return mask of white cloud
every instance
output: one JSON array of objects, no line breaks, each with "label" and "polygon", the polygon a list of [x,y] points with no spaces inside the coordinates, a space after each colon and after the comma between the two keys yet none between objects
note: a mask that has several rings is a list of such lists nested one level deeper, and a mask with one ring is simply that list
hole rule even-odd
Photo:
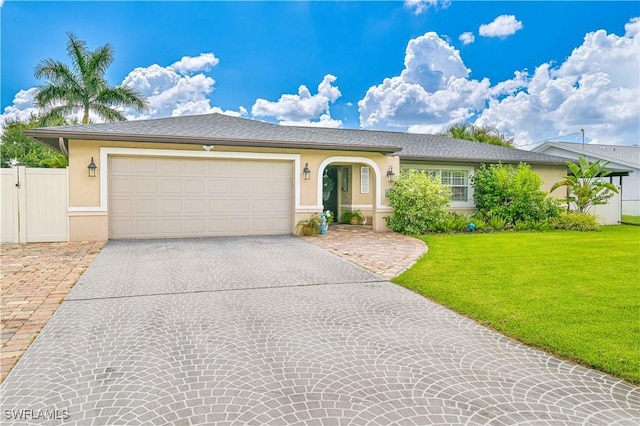
[{"label": "white cloud", "polygon": [[451,4],[450,0],[405,0],[404,4],[407,9],[413,9],[414,14],[418,15],[424,12],[430,8],[447,8]]},{"label": "white cloud", "polygon": [[583,128],[591,142],[611,144],[636,144],[640,136],[640,63],[637,58],[640,47],[640,19],[634,18],[625,26],[626,32],[623,37],[600,30],[586,34],[584,40],[560,66],[555,68],[546,63],[536,68],[533,76],[524,75],[520,82],[522,89],[502,99],[493,99],[477,120],[477,124],[495,126],[502,132],[515,137],[518,144],[529,144],[549,138],[576,132]]},{"label": "white cloud", "polygon": [[488,24],[482,24],[479,28],[479,35],[485,37],[504,37],[515,34],[515,33],[523,28],[522,22],[517,20],[514,15],[502,15],[497,17],[494,21]]},{"label": "white cloud", "polygon": [[583,43],[575,49],[565,61],[556,66],[546,63],[539,65],[531,75],[526,71],[515,71],[513,78],[491,85],[487,79],[477,80],[469,78],[470,73],[457,50],[432,32],[409,41],[405,57],[405,69],[397,76],[384,79],[382,83],[371,87],[359,103],[360,123],[363,128],[403,130],[422,133],[436,133],[445,129],[451,124],[462,121],[474,121],[479,125],[493,126],[509,137],[514,137],[517,145],[526,145],[546,139],[579,131],[582,127],[593,142],[615,144],[633,144],[640,140],[640,62],[637,55],[640,50],[640,19],[632,18],[625,27],[625,36],[620,36],[601,30],[586,34]]},{"label": "white cloud", "polygon": [[35,105],[35,95],[37,90],[35,87],[27,90],[20,90],[15,96],[12,105],[5,107],[4,111],[0,116],[0,131],[1,133],[6,122],[17,120],[22,121],[28,121],[32,115],[38,115],[38,109]]},{"label": "white cloud", "polygon": [[[332,120],[330,115],[329,104],[334,102],[342,95],[337,86],[332,85],[338,79],[331,74],[327,74],[319,85],[317,94],[312,95],[308,88],[304,85],[299,86],[297,94],[284,94],[275,102],[258,98],[251,109],[252,116],[273,117],[279,120],[280,124],[293,125],[317,125],[321,126],[326,123],[329,127],[338,127],[343,124],[340,120]],[[312,121],[317,119],[321,121]]]},{"label": "white cloud", "polygon": [[149,110],[142,114],[127,110],[127,118],[132,119],[138,119],[185,115],[204,114],[218,112],[233,115],[246,115],[246,109],[240,107],[238,111],[223,111],[219,107],[211,106],[210,96],[214,89],[215,80],[201,72],[190,75],[189,74],[199,71],[208,71],[220,61],[211,53],[206,53],[196,57],[185,57],[169,66],[165,67],[156,64],[146,67],[136,68],[125,77],[122,84],[137,89],[149,100]]},{"label": "white cloud", "polygon": [[474,42],[475,41],[475,37],[473,33],[471,32],[464,32],[459,36],[459,40],[463,42],[464,45],[470,44]]},{"label": "white cloud", "polygon": [[297,121],[291,121],[283,120],[285,121],[280,121],[279,125],[292,126],[318,127],[333,128],[340,128],[343,124],[341,120],[332,119],[329,113],[325,113],[320,116],[318,121],[305,120]]},{"label": "white cloud", "polygon": [[469,119],[478,110],[483,108],[489,95],[490,84],[486,78],[480,81],[468,79],[470,71],[464,64],[458,51],[443,40],[433,31],[409,41],[405,55],[405,67],[399,76],[384,79],[381,84],[369,88],[364,98],[358,103],[360,115],[361,127],[377,129],[394,128],[415,131],[426,128],[430,131],[442,131],[450,124]]},{"label": "white cloud", "polygon": [[217,66],[220,60],[212,53],[202,53],[197,57],[191,57],[185,56],[180,60],[171,65],[171,67],[181,74],[186,74],[197,71],[210,71],[211,68]]}]

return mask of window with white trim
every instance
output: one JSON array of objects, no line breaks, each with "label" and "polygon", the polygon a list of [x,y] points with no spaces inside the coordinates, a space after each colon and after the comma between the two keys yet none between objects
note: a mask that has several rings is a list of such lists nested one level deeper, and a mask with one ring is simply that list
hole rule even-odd
[{"label": "window with white trim", "polygon": [[451,202],[469,202],[469,174],[468,170],[433,169],[427,169],[423,171],[432,176],[438,177],[443,184],[448,186],[452,189]]}]

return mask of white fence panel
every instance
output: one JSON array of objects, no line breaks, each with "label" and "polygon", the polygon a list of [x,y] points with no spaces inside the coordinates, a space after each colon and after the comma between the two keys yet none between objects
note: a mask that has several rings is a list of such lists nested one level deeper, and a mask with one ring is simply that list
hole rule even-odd
[{"label": "white fence panel", "polygon": [[621,194],[618,193],[608,200],[608,203],[603,205],[596,205],[591,208],[590,213],[595,214],[598,218],[599,223],[603,225],[615,225],[619,224],[621,220],[622,208]]},{"label": "white fence panel", "polygon": [[67,169],[52,169],[26,168],[22,165],[11,169],[0,169],[1,184],[0,186],[2,203],[0,223],[2,227],[1,235],[3,243],[12,243],[68,241],[68,174]]},{"label": "white fence panel", "polygon": [[0,170],[0,189],[1,193],[0,222],[0,242],[5,243],[11,243],[18,242],[18,189],[15,185],[17,182],[17,169],[8,169],[4,168]]},{"label": "white fence panel", "polygon": [[68,220],[67,169],[52,169],[26,168],[25,195],[26,227],[26,242],[41,242],[68,241]]}]

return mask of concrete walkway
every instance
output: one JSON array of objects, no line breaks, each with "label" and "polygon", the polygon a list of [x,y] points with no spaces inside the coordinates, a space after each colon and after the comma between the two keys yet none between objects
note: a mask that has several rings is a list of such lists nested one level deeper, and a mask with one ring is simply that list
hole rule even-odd
[{"label": "concrete walkway", "polygon": [[79,425],[150,424],[416,424],[636,424],[640,414],[640,389],[604,374],[575,365],[521,345],[296,237],[266,237],[108,242],[25,355],[0,387],[2,424],[75,424]]},{"label": "concrete walkway", "polygon": [[412,266],[427,250],[425,243],[421,240],[392,232],[385,232],[377,233],[372,231],[371,227],[336,224],[332,224],[327,234],[323,235],[302,238],[336,255],[344,258],[387,279],[393,278]]}]

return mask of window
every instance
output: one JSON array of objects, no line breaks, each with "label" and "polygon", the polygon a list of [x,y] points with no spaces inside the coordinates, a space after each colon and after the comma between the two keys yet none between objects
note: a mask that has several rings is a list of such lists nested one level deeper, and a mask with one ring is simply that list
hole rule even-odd
[{"label": "window", "polygon": [[443,184],[451,187],[452,192],[451,201],[465,202],[469,201],[469,174],[468,170],[457,170],[435,169],[427,169],[423,171],[431,176],[438,177]]}]

